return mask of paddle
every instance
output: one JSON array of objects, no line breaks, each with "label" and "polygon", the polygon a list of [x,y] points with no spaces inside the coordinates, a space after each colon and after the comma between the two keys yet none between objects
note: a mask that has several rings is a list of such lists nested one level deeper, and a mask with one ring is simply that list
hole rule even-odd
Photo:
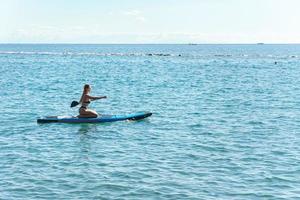
[{"label": "paddle", "polygon": [[79,102],[75,101],[72,101],[70,108],[71,106],[71,108],[76,106],[79,105]]}]

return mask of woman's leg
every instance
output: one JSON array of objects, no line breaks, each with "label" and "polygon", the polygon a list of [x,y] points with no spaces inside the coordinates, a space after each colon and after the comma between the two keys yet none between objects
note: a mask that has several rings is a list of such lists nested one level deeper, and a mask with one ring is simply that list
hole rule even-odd
[{"label": "woman's leg", "polygon": [[98,116],[97,112],[93,110],[87,109],[80,109],[79,113],[81,114],[77,117],[88,118],[97,118]]}]

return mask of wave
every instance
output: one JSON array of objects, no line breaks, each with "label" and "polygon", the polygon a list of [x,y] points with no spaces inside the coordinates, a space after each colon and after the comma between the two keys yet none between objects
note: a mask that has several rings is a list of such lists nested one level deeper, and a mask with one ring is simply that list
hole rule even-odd
[{"label": "wave", "polygon": [[24,55],[49,55],[68,56],[182,56],[181,54],[177,54],[161,53],[104,53],[86,52],[42,52],[24,51],[0,51],[0,54],[5,54]]},{"label": "wave", "polygon": [[231,58],[229,57],[238,58],[263,58],[278,59],[282,59],[299,58],[299,56],[297,55],[278,55],[266,54],[268,55],[264,54],[235,54],[237,55],[231,54],[217,54],[213,55],[213,57],[226,58]]},{"label": "wave", "polygon": [[147,53],[143,52],[137,53],[109,53],[87,52],[51,52],[43,51],[45,52],[31,51],[0,51],[0,55],[33,55],[66,56],[99,56],[108,57],[112,56],[121,57],[119,56],[128,57],[141,57],[145,56],[150,57],[185,57],[196,58],[194,59],[200,58],[200,59],[213,57],[220,58],[241,58],[248,59],[256,58],[261,59],[259,58],[278,59],[296,59],[300,58],[300,56],[296,55],[288,55],[256,54],[206,54],[204,55],[191,53],[193,54],[185,54],[177,53],[179,54],[163,53]]},{"label": "wave", "polygon": [[234,55],[226,54],[217,54],[213,56],[217,57],[232,57]]}]

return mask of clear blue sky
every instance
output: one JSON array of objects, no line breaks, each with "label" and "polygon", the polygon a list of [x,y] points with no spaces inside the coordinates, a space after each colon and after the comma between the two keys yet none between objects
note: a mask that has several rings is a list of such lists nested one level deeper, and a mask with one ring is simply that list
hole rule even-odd
[{"label": "clear blue sky", "polygon": [[7,43],[254,43],[258,42],[273,43],[300,43],[300,0],[0,0],[0,43]]}]

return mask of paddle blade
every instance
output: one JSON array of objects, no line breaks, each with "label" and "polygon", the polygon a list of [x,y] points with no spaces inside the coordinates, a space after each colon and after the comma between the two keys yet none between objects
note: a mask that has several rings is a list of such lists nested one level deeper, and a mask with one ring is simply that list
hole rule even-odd
[{"label": "paddle blade", "polygon": [[74,107],[80,104],[79,103],[79,102],[76,101],[72,101],[71,106],[69,107]]}]

